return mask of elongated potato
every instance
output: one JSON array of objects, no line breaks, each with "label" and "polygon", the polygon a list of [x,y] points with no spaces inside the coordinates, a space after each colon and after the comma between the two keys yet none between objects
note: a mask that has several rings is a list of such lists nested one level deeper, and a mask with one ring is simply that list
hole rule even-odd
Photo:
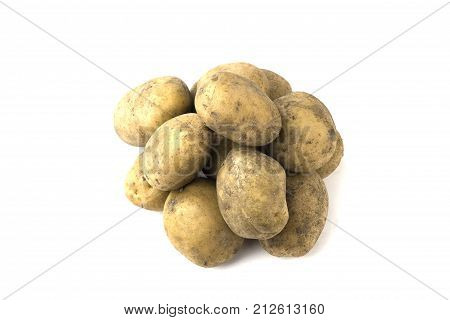
[{"label": "elongated potato", "polygon": [[189,113],[171,119],[158,128],[146,144],[144,156],[144,174],[149,184],[158,189],[164,191],[175,190],[192,181],[203,167],[206,161],[210,144],[211,133],[200,119],[196,113]]},{"label": "elongated potato", "polygon": [[286,190],[286,174],[278,162],[262,153],[249,148],[237,147],[230,151],[217,176],[217,192],[220,211],[233,232],[244,238],[255,239],[267,239],[273,237],[281,231],[288,221],[288,213],[285,194]]},{"label": "elongated potato", "polygon": [[134,204],[140,207],[150,210],[162,211],[164,206],[165,201],[170,192],[161,191],[157,189],[150,186],[144,177],[142,166],[143,166],[143,153],[141,153],[135,161],[133,166],[130,170],[127,176],[125,183],[125,193],[128,199]]},{"label": "elongated potato", "polygon": [[276,73],[269,70],[261,69],[264,73],[269,81],[269,88],[267,91],[267,95],[268,95],[270,99],[274,100],[278,98],[286,95],[292,92],[292,89],[288,81]]},{"label": "elongated potato", "polygon": [[197,113],[209,128],[221,135],[239,144],[243,144],[249,146],[258,146],[267,144],[274,140],[279,134],[281,127],[281,119],[278,109],[268,97],[250,81],[233,73],[225,72],[219,72],[199,83],[195,100],[195,104]]},{"label": "elongated potato", "polygon": [[344,148],[343,141],[341,136],[337,131],[337,140],[336,149],[331,159],[324,165],[316,171],[321,177],[321,178],[325,178],[329,176],[332,172],[334,172],[339,165],[343,156],[344,152]]},{"label": "elongated potato", "polygon": [[287,176],[287,204],[289,211],[289,220],[283,231],[271,239],[259,241],[263,248],[272,255],[282,257],[297,257],[305,255],[314,246],[320,235],[326,222],[328,207],[328,195],[324,184],[318,173],[313,173],[309,175],[299,174],[295,176]]},{"label": "elongated potato", "polygon": [[134,146],[144,146],[155,130],[166,121],[174,117],[190,111],[193,104],[193,99],[190,94],[189,90],[182,80],[174,77],[161,77],[149,81],[137,87],[126,94],[119,102],[116,108],[114,116],[114,126],[117,133],[123,141]]},{"label": "elongated potato", "polygon": [[329,112],[323,104],[316,98],[309,94],[301,92],[295,92],[279,98],[274,101],[279,109],[282,118],[283,126],[279,136],[273,143],[273,157],[281,163],[286,170],[296,173],[300,172],[307,173],[317,170],[328,162],[332,157],[336,149],[337,137],[334,123]]},{"label": "elongated potato", "polygon": [[199,82],[201,82],[213,75],[219,72],[227,72],[235,74],[247,79],[253,82],[262,92],[267,93],[270,89],[270,83],[266,75],[262,70],[251,64],[243,62],[238,62],[234,63],[229,63],[220,65],[210,70],[204,75],[200,78]]},{"label": "elongated potato", "polygon": [[234,234],[226,224],[218,208],[216,191],[214,181],[200,178],[189,184],[179,191],[172,191],[167,199],[164,209],[164,226],[169,239],[175,248],[188,259],[199,266],[206,267],[211,267],[219,265],[231,259],[242,246],[244,239]]}]

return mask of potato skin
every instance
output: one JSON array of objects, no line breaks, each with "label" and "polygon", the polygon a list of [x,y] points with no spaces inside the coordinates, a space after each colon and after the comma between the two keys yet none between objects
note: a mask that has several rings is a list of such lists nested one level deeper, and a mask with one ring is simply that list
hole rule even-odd
[{"label": "potato skin", "polygon": [[217,134],[213,133],[213,135],[209,153],[205,166],[202,171],[209,178],[216,179],[217,174],[219,170],[222,166],[229,152],[234,147],[240,146],[238,144]]},{"label": "potato skin", "polygon": [[223,219],[218,206],[214,180],[198,178],[179,191],[172,191],[167,199],[164,209],[163,217],[165,230],[169,239],[175,248],[188,259],[199,266],[206,267],[213,267],[223,263],[229,260],[236,254],[245,240],[233,233]]},{"label": "potato skin", "polygon": [[217,176],[217,190],[219,207],[223,217],[233,232],[244,238],[255,239],[267,239],[273,237],[281,231],[288,221],[288,213],[285,194],[286,190],[286,175],[280,164],[273,159],[258,151],[249,148],[237,147],[230,151]]},{"label": "potato skin", "polygon": [[144,175],[150,185],[160,190],[165,191],[175,190],[185,185],[193,180],[204,165],[207,157],[211,138],[211,133],[196,113],[190,113],[175,117],[166,122],[160,127],[156,131],[147,142],[144,153]]},{"label": "potato skin", "polygon": [[344,154],[344,149],[343,140],[338,131],[337,133],[337,140],[336,149],[331,159],[324,165],[316,171],[321,177],[323,179],[327,177],[333,172],[334,172],[339,165]]},{"label": "potato skin", "polygon": [[251,81],[263,92],[266,93],[270,90],[270,83],[266,75],[262,70],[251,64],[243,62],[238,62],[234,63],[229,63],[220,65],[210,70],[204,75],[200,78],[199,82],[200,82],[208,78],[214,74],[220,72],[229,72],[238,75]]},{"label": "potato skin", "polygon": [[153,79],[137,87],[126,94],[119,102],[116,108],[114,116],[114,125],[116,132],[121,139],[127,143],[134,146],[144,146],[156,129],[166,121],[176,116],[189,112],[193,104],[193,99],[190,94],[189,90],[183,81],[175,77],[168,76]]},{"label": "potato skin", "polygon": [[286,226],[278,235],[270,239],[260,241],[263,248],[272,255],[280,257],[297,257],[305,255],[314,246],[320,235],[326,222],[328,207],[328,195],[324,184],[318,173],[313,173],[308,175],[299,174],[294,176],[287,176],[287,204],[289,211],[289,220]]},{"label": "potato skin", "polygon": [[219,72],[211,76],[198,84],[198,88],[195,100],[196,111],[208,127],[217,133],[239,144],[250,146],[259,146],[267,144],[274,140],[278,135],[281,129],[281,118],[278,109],[270,99],[257,87],[250,81],[233,73],[225,72]]},{"label": "potato skin", "polygon": [[125,183],[125,193],[127,198],[134,204],[145,209],[158,211],[162,211],[164,206],[165,201],[169,194],[169,192],[161,191],[149,185],[144,176],[142,167],[143,163],[143,152],[137,158],[134,163],[132,167],[129,171]]},{"label": "potato skin", "polygon": [[267,78],[269,82],[269,88],[267,91],[267,95],[268,95],[270,99],[274,100],[278,98],[286,95],[292,92],[292,90],[291,86],[288,81],[276,73],[272,71],[264,69],[260,69],[263,71]]},{"label": "potato skin", "polygon": [[295,173],[308,173],[316,170],[326,164],[332,157],[336,148],[337,138],[336,130],[333,121],[329,112],[320,100],[309,94],[302,92],[295,92],[279,98],[274,101],[280,111],[283,124],[279,137],[273,143],[273,157],[280,162],[287,171]]}]

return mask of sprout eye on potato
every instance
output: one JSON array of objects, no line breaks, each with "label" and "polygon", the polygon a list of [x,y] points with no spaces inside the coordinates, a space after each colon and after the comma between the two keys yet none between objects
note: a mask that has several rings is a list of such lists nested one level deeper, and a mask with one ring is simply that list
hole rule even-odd
[{"label": "sprout eye on potato", "polygon": [[242,62],[220,65],[204,73],[189,89],[182,80],[174,77],[160,77],[144,83],[125,95],[117,105],[114,116],[114,127],[120,139],[134,146],[145,147],[129,171],[125,183],[125,195],[132,203],[147,210],[163,211],[163,224],[170,243],[188,260],[201,267],[214,267],[230,261],[236,254],[246,239],[257,239],[264,250],[276,257],[299,257],[305,255],[314,247],[325,225],[328,207],[328,194],[323,180],[336,170],[344,154],[343,141],[329,110],[319,99],[305,92],[292,92],[291,84],[277,73]]}]

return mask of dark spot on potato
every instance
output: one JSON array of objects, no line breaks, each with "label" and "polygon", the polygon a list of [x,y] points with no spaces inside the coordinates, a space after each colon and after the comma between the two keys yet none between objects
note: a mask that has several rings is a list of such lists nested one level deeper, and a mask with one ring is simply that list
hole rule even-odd
[{"label": "dark spot on potato", "polygon": [[211,81],[217,81],[218,79],[218,75],[215,75],[211,77]]}]

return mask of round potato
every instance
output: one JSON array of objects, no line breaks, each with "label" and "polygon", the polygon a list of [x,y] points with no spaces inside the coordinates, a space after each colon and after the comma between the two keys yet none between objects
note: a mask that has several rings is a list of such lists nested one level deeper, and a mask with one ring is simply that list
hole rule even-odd
[{"label": "round potato", "polygon": [[238,251],[245,240],[233,233],[223,219],[218,206],[215,184],[213,180],[199,178],[194,181],[179,191],[172,191],[167,199],[164,209],[164,226],[169,239],[175,248],[188,259],[199,266],[206,267],[212,267],[223,263],[231,259]]},{"label": "round potato", "polygon": [[273,100],[286,95],[292,92],[292,89],[288,81],[276,73],[269,70],[261,69],[264,73],[269,81],[269,88],[267,92],[268,97]]},{"label": "round potato", "polygon": [[232,73],[226,72],[219,72],[199,83],[195,101],[197,113],[211,130],[239,144],[243,144],[249,146],[259,146],[267,144],[274,140],[278,135],[281,129],[281,120],[279,112],[277,108],[271,100],[257,87],[250,81],[242,77]]},{"label": "round potato", "polygon": [[280,257],[297,257],[305,255],[314,246],[322,231],[326,221],[328,206],[328,195],[324,184],[318,173],[314,173],[307,175],[299,174],[295,176],[287,176],[287,204],[289,211],[289,220],[283,231],[271,239],[259,241],[263,248],[272,255]]},{"label": "round potato", "polygon": [[216,67],[210,70],[204,75],[200,78],[199,82],[200,82],[219,72],[228,72],[236,74],[253,82],[262,92],[267,93],[270,89],[270,83],[263,71],[255,66],[248,63],[242,62],[233,63],[223,64]]},{"label": "round potato", "polygon": [[181,115],[169,120],[159,127],[146,144],[144,154],[144,174],[149,184],[158,189],[164,191],[168,191],[177,189],[192,181],[197,175],[204,165],[208,154],[211,137],[211,133],[201,120],[197,114],[192,113]]},{"label": "round potato", "polygon": [[336,149],[331,159],[324,165],[316,171],[321,177],[321,178],[325,178],[331,174],[333,172],[334,172],[339,165],[343,156],[344,152],[344,148],[343,141],[341,136],[337,131],[337,140]]},{"label": "round potato", "polygon": [[126,178],[125,185],[125,192],[126,196],[131,202],[137,206],[150,210],[162,211],[164,206],[165,201],[169,194],[169,192],[161,191],[157,189],[150,186],[144,177],[142,166],[143,162],[143,153],[141,153],[135,161],[133,166],[130,170]]},{"label": "round potato", "polygon": [[273,159],[260,152],[248,148],[236,147],[230,151],[217,176],[217,192],[220,211],[233,232],[244,238],[255,239],[267,239],[273,237],[281,231],[288,221],[288,213],[286,201],[286,174],[280,164]]},{"label": "round potato", "polygon": [[144,146],[150,137],[158,127],[168,120],[174,117],[190,111],[193,104],[193,99],[190,94],[189,90],[183,81],[174,77],[161,77],[149,81],[128,92],[119,102],[116,108],[114,116],[114,126],[117,133],[120,138],[127,143],[134,146]]},{"label": "round potato", "polygon": [[336,131],[333,120],[325,106],[316,98],[309,94],[301,92],[295,92],[279,98],[274,101],[279,109],[282,118],[283,126],[279,136],[273,143],[273,157],[280,162],[287,171],[297,173],[308,173],[317,170],[328,162],[332,157],[336,149],[337,137]]}]

